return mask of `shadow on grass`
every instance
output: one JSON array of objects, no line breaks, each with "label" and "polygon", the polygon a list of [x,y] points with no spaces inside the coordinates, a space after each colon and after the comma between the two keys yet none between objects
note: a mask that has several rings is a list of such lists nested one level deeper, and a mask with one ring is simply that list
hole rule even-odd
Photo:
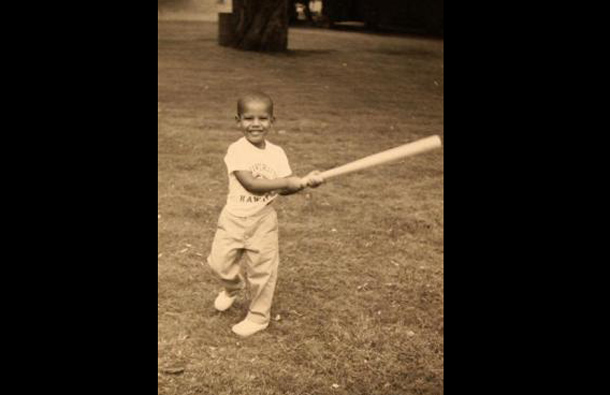
[{"label": "shadow on grass", "polygon": [[413,57],[420,58],[433,59],[437,59],[441,58],[441,55],[435,52],[429,51],[414,48],[402,50],[388,49],[380,49],[370,50],[366,52],[385,55],[396,56]]},{"label": "shadow on grass", "polygon": [[314,50],[316,49],[308,50],[290,50],[290,49],[285,52],[278,53],[274,54],[279,56],[295,58],[302,58],[313,57],[322,55],[326,55],[337,52],[337,50]]},{"label": "shadow on grass", "polygon": [[195,38],[190,39],[178,38],[158,38],[158,44],[166,44],[183,43],[198,42],[202,42],[204,43],[209,42],[213,43],[217,42],[217,38],[203,38],[197,37]]},{"label": "shadow on grass", "polygon": [[416,38],[420,38],[436,40],[444,40],[444,33],[438,31],[428,30],[420,28],[377,26],[378,27],[368,26],[362,22],[337,22],[331,26],[320,24],[308,25],[306,24],[290,26],[303,30],[323,30],[343,32],[350,32],[389,37]]},{"label": "shadow on grass", "polygon": [[285,58],[307,58],[328,55],[339,51],[332,49],[317,50],[319,49],[309,49],[305,50],[301,49],[289,49],[285,51],[280,52],[247,50],[239,49],[228,46],[221,46],[234,51],[245,52],[249,52],[257,55],[274,57]]}]

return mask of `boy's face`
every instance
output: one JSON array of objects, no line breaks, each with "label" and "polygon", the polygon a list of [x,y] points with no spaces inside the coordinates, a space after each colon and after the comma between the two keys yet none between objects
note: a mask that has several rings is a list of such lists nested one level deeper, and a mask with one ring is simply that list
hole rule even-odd
[{"label": "boy's face", "polygon": [[241,115],[236,116],[238,125],[249,142],[258,147],[264,148],[265,142],[265,138],[273,123],[274,119],[268,104],[260,101],[249,101],[244,104]]}]

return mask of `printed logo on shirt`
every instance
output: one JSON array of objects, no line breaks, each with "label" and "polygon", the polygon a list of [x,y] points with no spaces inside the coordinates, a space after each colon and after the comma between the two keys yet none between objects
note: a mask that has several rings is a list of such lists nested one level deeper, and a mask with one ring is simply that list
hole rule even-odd
[{"label": "printed logo on shirt", "polygon": [[277,193],[275,193],[269,192],[264,195],[260,196],[248,195],[250,196],[240,195],[239,200],[240,203],[256,203],[260,202],[264,203],[270,200],[276,196],[277,196]]},{"label": "printed logo on shirt", "polygon": [[251,165],[250,170],[252,174],[256,178],[273,179],[277,178],[277,174],[275,170],[267,165],[263,163],[258,163]]},{"label": "printed logo on shirt", "polygon": [[[263,163],[256,163],[251,166],[250,170],[254,178],[273,179],[277,178],[277,174],[275,170],[267,165]],[[252,195],[240,195],[239,200],[240,203],[265,203],[271,200],[277,196],[277,193],[273,192],[269,192],[265,194],[260,196]]]}]

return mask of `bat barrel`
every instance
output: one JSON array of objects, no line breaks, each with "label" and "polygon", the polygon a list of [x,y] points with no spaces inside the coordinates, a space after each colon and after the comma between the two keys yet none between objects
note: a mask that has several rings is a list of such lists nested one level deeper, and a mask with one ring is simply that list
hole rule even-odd
[{"label": "bat barrel", "polygon": [[327,179],[365,169],[375,166],[388,163],[394,161],[418,154],[441,147],[441,138],[437,135],[433,135],[410,143],[371,155],[335,168],[325,171],[320,174],[322,178]]}]

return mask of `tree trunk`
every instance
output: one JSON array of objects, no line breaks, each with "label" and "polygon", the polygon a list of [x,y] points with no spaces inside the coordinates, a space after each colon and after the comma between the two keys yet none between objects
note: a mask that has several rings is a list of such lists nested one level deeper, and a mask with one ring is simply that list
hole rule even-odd
[{"label": "tree trunk", "polygon": [[244,50],[278,52],[287,50],[288,38],[288,0],[233,0],[233,12],[236,24],[233,47]]}]

